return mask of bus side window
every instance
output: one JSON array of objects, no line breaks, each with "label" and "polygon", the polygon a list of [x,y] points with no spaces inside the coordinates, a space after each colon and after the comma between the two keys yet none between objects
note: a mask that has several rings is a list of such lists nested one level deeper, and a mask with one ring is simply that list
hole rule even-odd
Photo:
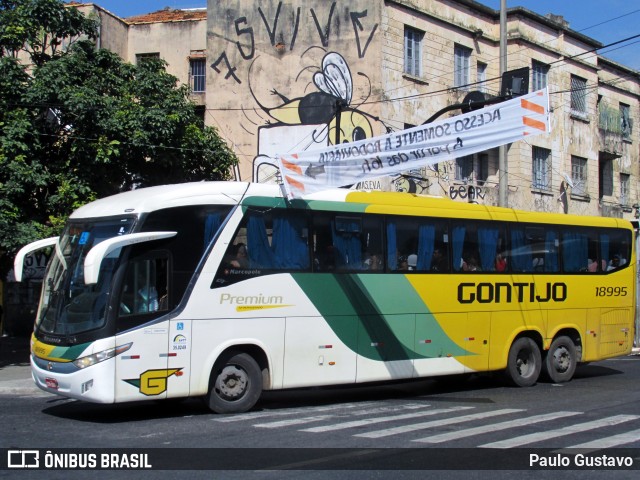
[{"label": "bus side window", "polygon": [[312,229],[313,232],[312,237],[313,268],[317,272],[331,272],[335,270],[336,266],[336,254],[332,239],[332,229],[329,215],[322,213],[317,213],[313,216]]},{"label": "bus side window", "polygon": [[436,219],[424,218],[389,217],[386,224],[387,242],[387,262],[390,270],[395,271],[437,272],[441,273],[449,270],[448,254],[448,237],[446,223]]},{"label": "bus side window", "polygon": [[602,271],[607,272],[616,270],[622,268],[628,264],[630,253],[628,235],[626,232],[614,231],[604,231],[599,234],[599,240],[601,256]]},{"label": "bus side window", "polygon": [[[247,213],[225,253],[222,268],[223,274],[230,274],[255,275],[257,271],[303,271],[308,269],[310,264],[307,218],[304,212],[298,212],[283,209],[264,212],[254,210]],[[247,273],[250,269],[254,273]]]},{"label": "bus side window", "polygon": [[559,272],[559,241],[560,237],[558,231],[552,228],[547,228],[544,233],[544,239],[538,252],[538,261],[534,260],[534,268],[536,272],[555,273]]},{"label": "bus side window", "polygon": [[119,317],[165,311],[169,310],[168,295],[168,259],[164,257],[155,257],[136,260],[132,261],[128,266],[120,296],[119,307]]},{"label": "bus side window", "polygon": [[[578,229],[563,231],[562,238],[562,251],[561,249],[563,271],[566,273],[589,272],[590,268],[594,268],[593,261],[599,257],[595,232]],[[596,262],[594,271],[600,271]]]},{"label": "bus side window", "polygon": [[357,271],[384,272],[382,221],[382,215],[348,215],[318,212],[313,215],[312,236],[311,237],[313,264],[314,271],[325,272],[340,271],[338,272]]}]

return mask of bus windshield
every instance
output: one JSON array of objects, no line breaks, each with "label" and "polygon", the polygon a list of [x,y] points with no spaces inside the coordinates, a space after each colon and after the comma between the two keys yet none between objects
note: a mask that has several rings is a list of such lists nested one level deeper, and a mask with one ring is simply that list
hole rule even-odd
[{"label": "bus windshield", "polygon": [[134,217],[123,217],[115,219],[75,222],[69,222],[55,247],[44,281],[40,306],[36,322],[36,332],[64,336],[78,334],[104,326],[106,319],[106,307],[111,280],[119,259],[120,249],[114,251],[102,261],[98,284],[86,285],[84,281],[84,260],[91,248],[101,242],[112,237],[129,233],[134,225]]}]

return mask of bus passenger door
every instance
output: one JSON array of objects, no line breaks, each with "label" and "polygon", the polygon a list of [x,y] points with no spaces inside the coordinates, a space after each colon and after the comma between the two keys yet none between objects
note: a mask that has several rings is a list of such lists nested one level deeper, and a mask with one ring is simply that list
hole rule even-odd
[{"label": "bus passenger door", "polygon": [[119,333],[117,339],[117,345],[132,343],[131,348],[126,352],[116,357],[116,401],[139,400],[143,398],[157,399],[166,397],[169,379],[178,372],[168,368],[169,354],[169,321],[153,322],[167,312],[168,306],[166,301],[168,282],[168,256],[163,254],[155,254],[136,257],[132,257],[126,266],[126,270],[118,296],[117,328]]}]

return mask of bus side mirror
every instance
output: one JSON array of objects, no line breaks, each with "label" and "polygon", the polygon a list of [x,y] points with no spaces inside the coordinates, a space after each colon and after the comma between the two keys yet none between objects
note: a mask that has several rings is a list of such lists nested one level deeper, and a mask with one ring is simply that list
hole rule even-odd
[{"label": "bus side mirror", "polygon": [[57,244],[59,237],[56,236],[36,241],[29,244],[21,248],[16,255],[14,262],[14,276],[16,282],[22,282],[24,261],[26,256],[35,251]]},{"label": "bus side mirror", "polygon": [[95,284],[98,282],[99,273],[102,261],[113,251],[119,248],[130,245],[156,240],[169,238],[177,235],[177,232],[142,232],[114,237],[103,241],[94,246],[88,253],[84,262],[84,281],[86,285]]}]

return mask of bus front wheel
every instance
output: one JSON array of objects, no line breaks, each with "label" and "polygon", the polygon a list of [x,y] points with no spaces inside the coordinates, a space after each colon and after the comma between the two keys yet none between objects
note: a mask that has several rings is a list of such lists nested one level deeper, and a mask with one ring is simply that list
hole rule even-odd
[{"label": "bus front wheel", "polygon": [[546,355],[543,367],[544,374],[553,382],[558,383],[568,382],[574,375],[577,364],[577,351],[574,343],[568,336],[560,336],[553,341]]},{"label": "bus front wheel", "polygon": [[262,392],[262,376],[260,368],[254,359],[248,353],[230,352],[217,360],[212,373],[211,384],[207,400],[209,408],[216,413],[239,413],[248,411],[256,404]]},{"label": "bus front wheel", "polygon": [[540,350],[533,339],[526,337],[521,337],[514,342],[510,348],[506,372],[508,380],[515,386],[526,387],[534,385],[537,381],[540,374],[542,361]]}]

